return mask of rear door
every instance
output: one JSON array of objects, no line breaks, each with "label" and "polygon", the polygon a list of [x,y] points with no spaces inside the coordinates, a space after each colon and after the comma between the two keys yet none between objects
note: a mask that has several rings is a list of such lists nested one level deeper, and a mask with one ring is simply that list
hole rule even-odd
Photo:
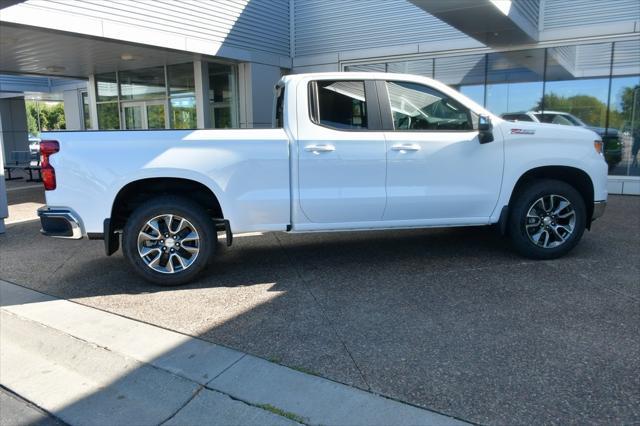
[{"label": "rear door", "polygon": [[459,102],[434,88],[423,84],[396,81],[378,82],[379,94],[382,106],[382,120],[389,130],[385,132],[388,162],[387,179],[387,206],[383,220],[420,222],[439,224],[483,223],[487,221],[496,205],[499,194],[503,167],[503,142],[500,133],[494,132],[494,142],[480,144],[478,138],[477,121],[478,116]]},{"label": "rear door", "polygon": [[298,186],[301,211],[310,223],[350,223],[382,220],[386,200],[386,144],[380,121],[380,113],[374,81],[358,80],[319,80],[310,82],[308,86],[308,112],[310,120],[298,120],[299,131],[298,148]]}]

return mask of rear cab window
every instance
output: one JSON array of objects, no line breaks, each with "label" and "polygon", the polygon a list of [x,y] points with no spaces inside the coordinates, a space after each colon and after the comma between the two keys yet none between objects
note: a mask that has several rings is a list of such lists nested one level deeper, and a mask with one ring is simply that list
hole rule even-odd
[{"label": "rear cab window", "polygon": [[276,97],[275,116],[275,120],[274,124],[275,128],[284,128],[284,118],[285,96],[285,85],[277,85],[276,88]]},{"label": "rear cab window", "polygon": [[311,120],[316,124],[326,127],[339,130],[369,130],[369,113],[364,80],[320,80],[309,83],[309,96],[310,102],[309,109]]}]

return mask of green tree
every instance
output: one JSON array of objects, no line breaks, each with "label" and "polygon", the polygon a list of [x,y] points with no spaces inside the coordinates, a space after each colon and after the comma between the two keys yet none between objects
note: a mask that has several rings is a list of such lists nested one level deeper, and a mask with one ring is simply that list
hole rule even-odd
[{"label": "green tree", "polygon": [[610,119],[612,123],[615,121],[615,126],[619,128],[626,127],[630,128],[632,122],[634,123],[634,127],[638,128],[640,125],[640,85],[632,86],[624,87],[620,96],[620,112],[612,106],[611,117]]},{"label": "green tree", "polygon": [[48,130],[59,130],[66,129],[66,124],[64,112],[64,108],[63,103],[55,103],[57,104],[47,106],[46,110],[48,125]]},{"label": "green tree", "polygon": [[60,130],[66,128],[66,124],[64,112],[64,106],[62,102],[54,103],[49,103],[30,101],[26,101],[25,104],[27,117],[27,121],[29,132],[34,134],[38,134],[40,130],[44,131],[51,130]]},{"label": "green tree", "polygon": [[25,102],[27,116],[32,118],[28,120],[29,128],[29,132],[34,134],[38,134],[40,130],[45,130],[48,125],[48,120],[46,112],[44,108],[44,104],[40,103],[38,106],[38,103],[34,101],[29,101]]},{"label": "green tree", "polygon": [[28,131],[30,134],[37,135],[39,132],[37,121],[35,115],[30,113],[29,109],[27,107],[27,112],[26,116],[27,116]]},{"label": "green tree", "polygon": [[596,97],[588,95],[576,95],[568,97],[561,96],[553,93],[543,95],[545,96],[540,100],[536,106],[536,110],[558,111],[569,113],[579,118],[588,125],[593,126],[603,126],[606,120],[607,104],[601,101]]}]

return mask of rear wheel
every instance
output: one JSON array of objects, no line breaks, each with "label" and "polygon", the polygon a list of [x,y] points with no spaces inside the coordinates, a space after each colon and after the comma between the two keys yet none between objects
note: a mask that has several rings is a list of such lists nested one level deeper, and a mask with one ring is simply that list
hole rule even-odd
[{"label": "rear wheel", "polygon": [[153,199],[136,209],[126,223],[123,235],[123,253],[138,274],[145,279],[158,285],[169,286],[186,284],[204,270],[212,258],[216,248],[217,236],[214,224],[203,208],[187,199],[167,196]]},{"label": "rear wheel", "polygon": [[580,241],[586,225],[586,209],[584,201],[580,193],[567,183],[555,180],[538,180],[532,182],[524,188],[516,195],[512,205],[509,220],[509,233],[515,248],[522,255],[536,259],[551,259],[561,257],[572,249]]}]

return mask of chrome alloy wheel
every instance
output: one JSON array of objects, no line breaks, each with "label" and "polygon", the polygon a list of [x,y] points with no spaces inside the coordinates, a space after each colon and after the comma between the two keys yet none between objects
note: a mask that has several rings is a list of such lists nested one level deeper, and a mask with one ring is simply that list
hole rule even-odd
[{"label": "chrome alloy wheel", "polygon": [[574,232],[576,220],[576,213],[571,203],[565,198],[561,196],[552,194],[541,197],[532,204],[527,213],[525,224],[526,231],[529,238],[535,245],[544,248],[553,248],[562,245]]},{"label": "chrome alloy wheel", "polygon": [[200,247],[200,239],[196,228],[187,220],[177,215],[166,214],[157,216],[146,222],[140,231],[137,240],[138,253],[147,266],[157,272],[169,274],[177,273],[185,270],[194,263],[199,253]]}]

